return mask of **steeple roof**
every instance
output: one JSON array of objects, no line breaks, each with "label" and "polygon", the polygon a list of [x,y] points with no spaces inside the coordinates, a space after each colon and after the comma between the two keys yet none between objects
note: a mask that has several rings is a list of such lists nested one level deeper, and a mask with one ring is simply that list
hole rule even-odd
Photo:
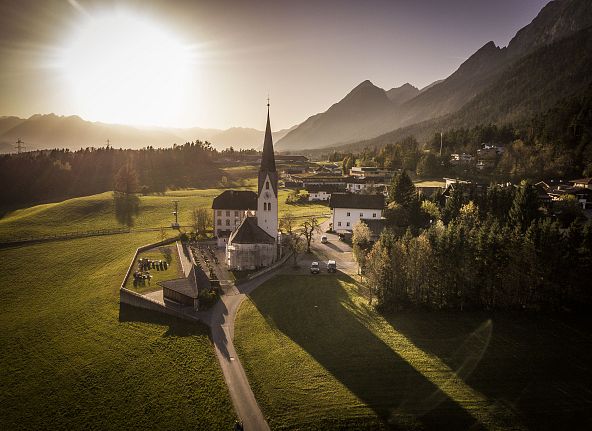
[{"label": "steeple roof", "polygon": [[271,183],[273,191],[276,197],[278,196],[278,174],[276,170],[275,159],[273,147],[273,143],[271,131],[269,109],[269,100],[267,106],[268,107],[267,120],[261,163],[258,175],[258,192],[260,196],[266,180],[268,176]]},{"label": "steeple roof", "polygon": [[273,143],[270,123],[269,106],[269,102],[268,104],[267,123],[266,128],[263,149],[261,163],[260,171],[276,172],[275,160],[273,147]]}]

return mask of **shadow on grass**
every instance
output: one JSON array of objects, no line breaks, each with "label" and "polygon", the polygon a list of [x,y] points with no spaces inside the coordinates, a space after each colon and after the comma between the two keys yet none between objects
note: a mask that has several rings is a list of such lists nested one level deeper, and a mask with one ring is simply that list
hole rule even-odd
[{"label": "shadow on grass", "polygon": [[[474,418],[442,393],[439,388],[429,381],[367,328],[347,307],[355,307],[339,280],[350,282],[350,278],[345,276],[316,278],[308,276],[292,277],[277,278],[269,289],[259,289],[251,294],[251,300],[272,327],[282,332],[309,353],[314,359],[368,406],[392,429],[480,429]],[[279,293],[269,292],[279,285],[288,286]]]},{"label": "shadow on grass", "polygon": [[169,326],[163,336],[165,337],[172,336],[179,337],[209,335],[209,329],[204,325],[197,322],[193,323],[171,316],[161,313],[143,309],[126,304],[120,303],[119,316],[119,322],[138,322]]},{"label": "shadow on grass", "polygon": [[119,223],[128,227],[133,227],[136,218],[140,211],[140,198],[134,194],[128,194],[116,192],[113,192],[113,197],[115,213],[115,217]]},{"label": "shadow on grass", "polygon": [[[463,358],[475,353],[470,345],[465,345],[464,340],[469,339],[474,328],[490,318],[494,324],[490,342],[474,372],[463,377],[471,387],[492,399],[502,399],[509,408],[517,411],[523,423],[530,429],[592,429],[592,401],[590,397],[590,385],[592,381],[592,339],[590,331],[592,320],[586,316],[549,315],[514,313],[405,312],[394,314],[384,314],[385,319],[398,331],[402,333],[421,349],[443,359],[451,369],[458,369],[462,364]],[[458,350],[465,351],[459,356]]]}]

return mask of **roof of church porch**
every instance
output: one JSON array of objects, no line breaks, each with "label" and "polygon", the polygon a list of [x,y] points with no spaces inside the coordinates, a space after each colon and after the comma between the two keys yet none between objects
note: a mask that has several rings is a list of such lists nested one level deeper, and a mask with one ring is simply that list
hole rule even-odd
[{"label": "roof of church porch", "polygon": [[275,244],[275,239],[264,230],[258,226],[255,217],[245,217],[239,226],[231,235],[229,239],[229,244]]}]

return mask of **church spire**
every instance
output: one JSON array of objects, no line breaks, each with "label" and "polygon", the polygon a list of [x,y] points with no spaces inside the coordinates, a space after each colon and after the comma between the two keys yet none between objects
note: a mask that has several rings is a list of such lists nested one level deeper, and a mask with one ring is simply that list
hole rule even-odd
[{"label": "church spire", "polygon": [[260,171],[276,172],[275,160],[273,147],[273,143],[270,123],[269,106],[270,106],[268,97],[267,102],[267,106],[268,110],[267,115],[267,122],[264,141],[262,156],[261,162]]}]

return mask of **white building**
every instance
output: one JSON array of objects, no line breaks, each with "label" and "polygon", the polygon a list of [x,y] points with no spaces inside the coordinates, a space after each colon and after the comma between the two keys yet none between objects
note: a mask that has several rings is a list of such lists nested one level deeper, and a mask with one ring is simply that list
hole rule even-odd
[{"label": "white building", "polygon": [[377,167],[365,166],[367,167],[354,167],[350,168],[349,175],[354,177],[363,178],[381,177],[392,178],[394,174],[394,172],[386,169],[382,169]]},{"label": "white building", "polygon": [[230,235],[241,223],[246,216],[255,217],[257,208],[257,193],[252,191],[236,190],[226,190],[215,198],[212,203],[214,230],[214,235],[217,239],[218,247],[224,247],[226,244]]},{"label": "white building", "polygon": [[371,220],[378,220],[382,218],[385,202],[385,197],[381,194],[363,194],[341,193],[332,193],[329,205],[332,210],[332,226],[335,231],[352,231],[354,225],[360,220],[368,219]]},{"label": "white building", "polygon": [[343,190],[342,188],[334,185],[310,185],[305,188],[309,195],[308,200],[311,201],[328,201],[332,193],[335,193]]}]

